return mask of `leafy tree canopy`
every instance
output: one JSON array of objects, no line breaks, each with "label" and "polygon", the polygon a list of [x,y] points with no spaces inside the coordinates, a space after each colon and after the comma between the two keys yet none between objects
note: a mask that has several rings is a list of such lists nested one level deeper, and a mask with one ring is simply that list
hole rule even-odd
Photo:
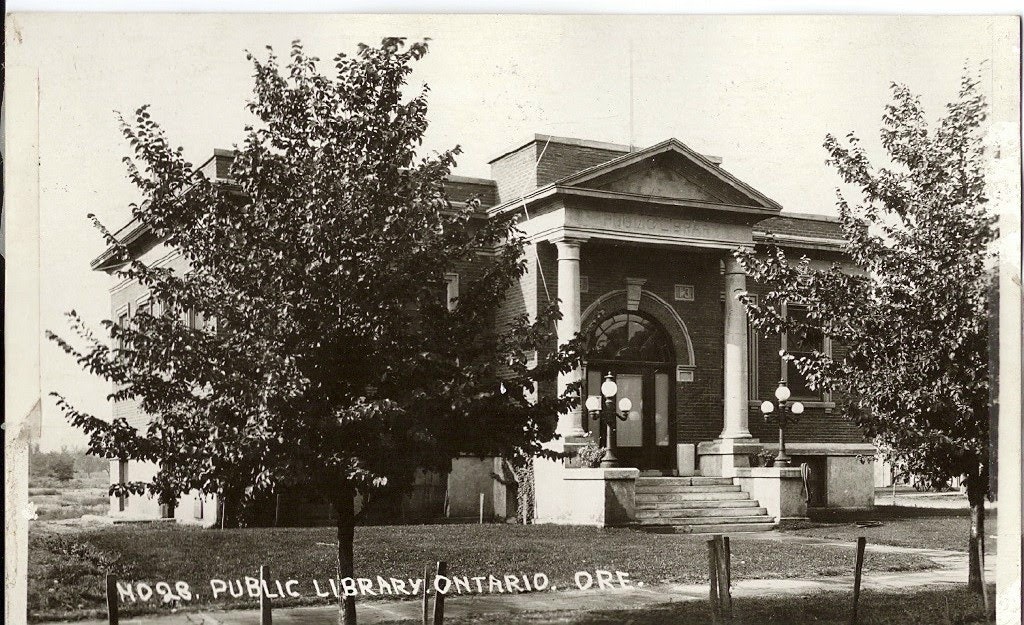
[{"label": "leafy tree canopy", "polygon": [[[968,475],[971,501],[983,497],[987,489],[989,430],[989,340],[990,290],[994,276],[995,217],[986,209],[982,133],[987,108],[974,78],[964,76],[958,96],[935,126],[928,125],[920,100],[905,85],[892,85],[893,102],[886,106],[880,140],[892,164],[876,167],[852,132],[843,141],[829,134],[823,144],[843,181],[859,190],[863,200],[853,205],[837,190],[840,221],[846,239],[845,251],[854,267],[835,264],[828,270],[813,270],[808,259],[791,260],[778,246],[736,254],[750,276],[769,288],[759,301],[746,301],[752,323],[759,331],[823,335],[846,347],[844,358],[833,358],[819,351],[799,358],[789,357],[814,388],[837,392],[844,400],[841,408],[897,462],[937,483]],[[786,316],[782,307],[785,303],[806,305],[808,316]]]},{"label": "leafy tree canopy", "polygon": [[[89,433],[91,454],[158,462],[159,471],[150,483],[129,483],[129,492],[151,491],[166,501],[192,489],[212,493],[241,488],[252,494],[291,484],[310,484],[351,500],[350,490],[407,483],[417,467],[444,470],[457,454],[500,455],[515,460],[546,453],[541,444],[553,438],[557,414],[574,404],[576,388],[559,397],[534,394],[537,384],[577,365],[575,344],[552,351],[556,307],[497,328],[496,311],[524,270],[523,239],[512,217],[481,219],[478,200],[455,204],[444,188],[459,149],[423,156],[419,152],[427,126],[427,87],[405,97],[411,66],[427,52],[427,43],[388,38],[378,47],[361,45],[356,55],[334,57],[331,78],[319,72],[320,63],[296,41],[283,68],[271,49],[264,61],[251,55],[256,86],[248,108],[254,118],[231,164],[228,184],[211,180],[171,144],[145,105],[121,125],[133,154],[123,160],[142,200],[131,207],[133,218],[185,257],[188,273],[140,262],[100,222],[92,219],[124,264],[117,275],[143,283],[159,303],[160,314],[138,313],[125,328],[108,319],[98,334],[72,311],[71,324],[80,341],[49,335],[87,370],[113,382],[115,401],[135,400],[153,419],[144,431],[82,413],[62,398],[58,401],[72,422]],[[445,274],[458,266],[464,275],[457,304],[451,311],[444,295]],[[193,315],[201,321],[196,328],[185,322]]]}]

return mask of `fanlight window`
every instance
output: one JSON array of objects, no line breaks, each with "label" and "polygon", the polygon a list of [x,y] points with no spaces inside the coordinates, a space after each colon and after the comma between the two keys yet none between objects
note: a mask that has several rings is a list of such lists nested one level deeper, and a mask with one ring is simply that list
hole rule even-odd
[{"label": "fanlight window", "polygon": [[645,317],[633,312],[620,312],[609,317],[599,324],[592,334],[587,357],[596,360],[611,360],[658,363],[669,363],[674,361],[669,339],[659,325]]}]

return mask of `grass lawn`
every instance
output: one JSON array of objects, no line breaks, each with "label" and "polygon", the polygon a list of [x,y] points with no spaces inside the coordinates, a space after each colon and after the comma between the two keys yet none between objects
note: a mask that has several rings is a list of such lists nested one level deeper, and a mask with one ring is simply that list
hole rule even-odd
[{"label": "grass lawn", "polygon": [[[965,509],[936,509],[886,506],[878,506],[872,510],[862,511],[811,511],[811,522],[803,523],[788,531],[800,535],[854,541],[860,536],[865,536],[869,544],[884,544],[920,548],[939,549],[966,552],[970,520],[970,511]],[[988,510],[985,517],[986,554],[995,554],[996,510]],[[882,524],[876,527],[858,527],[857,522],[878,521]]]},{"label": "grass lawn", "polygon": [[[332,599],[318,599],[312,591],[313,578],[323,583],[334,576],[336,550],[333,528],[244,529],[223,531],[161,525],[157,526],[116,526],[56,535],[37,528],[30,534],[29,609],[33,620],[103,616],[102,575],[109,570],[125,581],[186,581],[199,595],[189,604],[222,607],[254,607],[255,600],[211,599],[210,578],[233,580],[256,575],[260,564],[269,565],[273,580],[299,579],[302,598],[282,600],[280,605],[328,602]],[[654,584],[666,582],[700,583],[706,580],[707,554],[704,540],[690,536],[650,534],[633,530],[537,525],[424,525],[367,527],[356,530],[356,576],[419,578],[425,565],[439,559],[447,560],[451,576],[544,572],[555,586],[569,587],[576,572],[603,569],[628,573],[633,581]],[[733,579],[849,574],[853,566],[854,550],[753,540],[737,535],[732,540]],[[911,571],[934,566],[922,557],[898,554],[873,554],[866,568],[875,571]],[[156,601],[125,606],[125,615],[165,610]]]},{"label": "grass lawn", "polygon": [[49,478],[33,478],[30,483],[29,492],[29,500],[36,504],[39,519],[46,520],[77,518],[87,514],[104,515],[109,511],[109,475],[105,471],[89,474],[77,473],[74,479],[64,482]]},{"label": "grass lawn", "polygon": [[[866,592],[861,595],[857,621],[862,625],[939,625],[971,623],[986,623],[981,598],[959,589],[893,594],[889,593]],[[707,601],[686,601],[632,610],[582,612],[553,612],[489,615],[468,619],[445,619],[452,625],[704,625],[713,622]],[[733,625],[758,625],[772,623],[791,625],[847,625],[850,621],[851,594],[831,593],[798,597],[746,598],[734,600]],[[397,621],[393,625],[417,625],[419,621]],[[994,584],[991,592],[994,597]]]}]

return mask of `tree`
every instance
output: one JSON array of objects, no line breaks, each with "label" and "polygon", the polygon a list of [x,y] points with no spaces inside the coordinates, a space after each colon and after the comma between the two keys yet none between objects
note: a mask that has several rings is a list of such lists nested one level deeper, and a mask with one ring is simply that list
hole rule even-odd
[{"label": "tree", "polygon": [[[984,532],[984,503],[989,491],[989,341],[990,287],[994,278],[995,217],[986,210],[983,152],[980,133],[987,109],[974,78],[964,75],[958,97],[934,127],[928,127],[920,100],[904,85],[892,85],[893,100],[885,109],[880,141],[893,165],[875,169],[853,132],[842,141],[829,134],[823,145],[843,181],[859,189],[863,202],[853,206],[837,191],[840,222],[848,242],[844,250],[857,269],[851,272],[835,264],[827,270],[813,270],[805,257],[793,263],[775,244],[765,250],[736,252],[748,275],[768,288],[759,302],[745,298],[752,324],[760,331],[823,335],[848,348],[843,359],[834,359],[820,352],[797,358],[786,355],[814,388],[833,391],[843,398],[840,406],[894,461],[937,484],[964,476],[972,519],[969,542],[971,588],[981,590],[980,557]],[[807,306],[807,316],[785,317],[783,307],[786,302]]]},{"label": "tree", "polygon": [[74,460],[67,454],[60,454],[53,457],[51,461],[49,474],[53,477],[61,482],[69,482],[74,478],[75,474]]},{"label": "tree", "polygon": [[[554,437],[557,414],[574,406],[579,389],[532,398],[536,385],[578,365],[576,342],[554,350],[556,306],[496,329],[494,317],[506,293],[524,271],[523,238],[511,216],[482,219],[475,199],[462,208],[449,200],[444,185],[459,149],[420,158],[417,153],[427,126],[427,87],[406,100],[403,92],[413,64],[427,52],[427,45],[389,37],[378,47],[361,45],[356,56],[337,55],[332,79],[318,72],[318,61],[294,42],[286,68],[280,68],[272,49],[264,62],[249,55],[255,70],[254,96],[247,107],[255,117],[230,167],[231,185],[216,184],[182,158],[144,107],[121,125],[134,154],[124,160],[143,201],[132,205],[133,217],[186,257],[190,268],[186,274],[140,262],[94,217],[93,221],[125,263],[119,275],[142,282],[160,303],[162,314],[140,313],[124,328],[107,319],[99,336],[72,311],[69,321],[79,340],[50,336],[86,369],[114,383],[113,400],[137,399],[153,421],[143,433],[119,419],[109,424],[58,399],[69,420],[90,434],[90,454],[160,463],[152,481],[112,487],[112,494],[149,492],[166,503],[191,490],[247,498],[296,484],[316,488],[332,503],[337,516],[339,578],[353,577],[354,496],[409,484],[417,467],[444,472],[458,453],[522,460],[549,453],[541,445]],[[445,299],[445,274],[459,264],[472,270],[452,311]],[[341,599],[340,621],[356,623],[354,598]],[[196,329],[182,320],[191,316],[205,321]]]}]

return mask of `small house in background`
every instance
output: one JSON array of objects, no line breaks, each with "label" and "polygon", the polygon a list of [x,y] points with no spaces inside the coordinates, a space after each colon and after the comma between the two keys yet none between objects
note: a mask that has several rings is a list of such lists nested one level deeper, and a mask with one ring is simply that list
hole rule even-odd
[{"label": "small house in background", "polygon": [[[766,529],[806,513],[807,507],[868,508],[874,503],[874,446],[836,408],[833,396],[812,389],[779,350],[795,354],[817,350],[840,355],[842,348],[821,337],[761,336],[750,327],[737,293],[759,294],[759,285],[748,282],[732,251],[773,241],[793,256],[807,256],[817,268],[843,262],[843,233],[835,217],[785,211],[776,202],[728,172],[721,158],[700,154],[673,138],[642,149],[582,139],[538,135],[491,160],[491,179],[450,176],[447,187],[453,202],[481,199],[480,220],[514,211],[530,242],[526,254],[527,271],[508,297],[495,323],[502,326],[519,313],[534,314],[549,301],[559,300],[563,316],[556,331],[561,342],[581,332],[589,347],[584,367],[562,376],[544,392],[554,392],[580,380],[587,396],[601,397],[604,381],[615,381],[614,402],[629,399],[610,442],[601,423],[583,407],[558,418],[558,438],[549,447],[571,453],[585,446],[612,447],[617,467],[584,468],[576,461],[535,461],[531,472],[515,474],[500,458],[457,458],[448,476],[422,474],[412,492],[394,493],[379,521],[425,521],[447,518],[524,519],[539,522],[609,525],[637,524],[682,531],[734,531]],[[184,523],[217,524],[219,502],[187,493],[173,510],[143,496],[111,500],[111,516],[126,519],[172,517]],[[778,426],[763,419],[758,406],[772,397],[781,380],[806,410],[787,430],[786,447],[793,460],[789,469],[761,466],[778,451]],[[289,492],[260,503],[259,523],[302,524],[330,520],[327,508]],[[184,259],[134,221],[116,234],[141,261],[186,270]],[[111,317],[120,324],[158,305],[140,283],[121,279],[111,286]],[[156,467],[125,461],[111,463],[111,481],[145,480]],[[212,179],[225,180],[233,153],[219,149],[201,168]],[[132,401],[114,403],[113,415],[141,429],[148,419]],[[448,278],[450,299],[458,297],[459,286],[473,279],[469,268],[454,267]],[[121,266],[109,251],[92,262],[93,269],[114,275]],[[785,314],[806,314],[795,304]]]}]

